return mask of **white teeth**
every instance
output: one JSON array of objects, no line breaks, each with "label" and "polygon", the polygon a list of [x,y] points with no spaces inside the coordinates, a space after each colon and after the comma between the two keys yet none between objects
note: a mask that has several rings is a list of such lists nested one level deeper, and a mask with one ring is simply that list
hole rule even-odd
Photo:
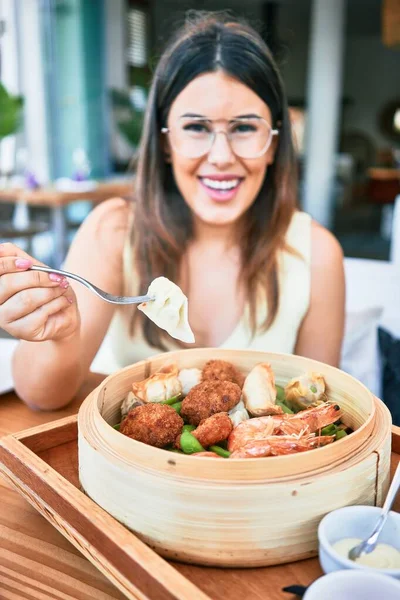
[{"label": "white teeth", "polygon": [[202,180],[207,187],[209,187],[213,189],[222,190],[229,190],[235,188],[239,183],[239,179],[225,180],[221,181],[207,178],[202,178]]}]

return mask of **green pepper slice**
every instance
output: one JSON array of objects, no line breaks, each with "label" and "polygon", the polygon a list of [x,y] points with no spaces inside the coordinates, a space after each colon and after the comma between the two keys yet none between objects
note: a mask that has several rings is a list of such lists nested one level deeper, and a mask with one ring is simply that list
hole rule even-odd
[{"label": "green pepper slice", "polygon": [[171,405],[177,403],[181,397],[181,394],[176,395],[164,401],[161,401],[160,404],[164,404]]},{"label": "green pepper slice", "polygon": [[182,450],[185,454],[192,454],[198,452],[203,452],[204,449],[196,438],[187,430],[183,430],[180,439],[180,446]]},{"label": "green pepper slice", "polygon": [[209,447],[209,450],[224,458],[229,458],[231,453],[223,448],[217,445],[213,445]]}]

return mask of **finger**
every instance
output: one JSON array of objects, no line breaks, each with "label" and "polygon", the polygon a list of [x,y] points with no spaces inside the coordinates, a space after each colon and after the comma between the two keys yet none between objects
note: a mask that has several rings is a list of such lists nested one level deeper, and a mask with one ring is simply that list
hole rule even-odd
[{"label": "finger", "polygon": [[24,290],[11,298],[0,306],[0,323],[8,325],[36,311],[53,300],[65,295],[66,295],[68,289],[58,287],[54,289],[44,288],[37,288],[30,290]]},{"label": "finger", "polygon": [[67,288],[69,284],[67,279],[54,273],[50,274],[37,271],[23,271],[19,273],[8,273],[0,276],[0,305],[8,300],[17,293],[34,288],[55,288],[59,286],[65,289]]},{"label": "finger", "polygon": [[0,258],[0,276],[13,272],[22,272],[28,270],[34,264],[39,265],[43,264],[29,257],[28,258],[16,256],[5,256]]},{"label": "finger", "polygon": [[[22,318],[17,320],[12,325],[13,332],[30,332],[30,339],[37,340],[52,339],[63,327],[67,328],[72,320],[65,313],[65,323],[63,323],[63,314],[67,309],[71,307],[71,299],[66,294],[54,299],[38,308],[38,309]],[[57,321],[57,327],[52,330],[48,323],[54,326],[55,322],[54,315],[61,317]],[[10,327],[10,334],[12,332]]]},{"label": "finger", "polygon": [[37,261],[36,261],[28,254],[14,244],[9,242],[0,243],[0,258],[11,256],[32,260],[36,264],[43,264]]}]

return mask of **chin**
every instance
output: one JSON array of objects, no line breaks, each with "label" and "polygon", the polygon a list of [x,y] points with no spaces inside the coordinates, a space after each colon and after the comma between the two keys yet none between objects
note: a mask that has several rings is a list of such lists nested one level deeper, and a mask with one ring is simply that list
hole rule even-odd
[{"label": "chin", "polygon": [[209,225],[222,226],[230,225],[236,223],[241,217],[243,213],[241,213],[230,211],[224,211],[218,210],[216,211],[209,211],[201,213],[197,212],[197,216],[200,220]]}]

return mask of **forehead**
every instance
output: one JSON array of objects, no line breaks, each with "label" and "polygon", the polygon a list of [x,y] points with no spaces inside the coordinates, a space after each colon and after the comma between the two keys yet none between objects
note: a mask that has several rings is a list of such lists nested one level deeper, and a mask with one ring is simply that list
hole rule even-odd
[{"label": "forehead", "polygon": [[196,114],[215,119],[228,119],[245,114],[256,114],[270,121],[271,115],[268,107],[260,97],[251,89],[236,79],[222,72],[218,71],[201,75],[192,80],[180,93],[171,105],[169,119],[173,120],[180,117],[186,113]]}]

